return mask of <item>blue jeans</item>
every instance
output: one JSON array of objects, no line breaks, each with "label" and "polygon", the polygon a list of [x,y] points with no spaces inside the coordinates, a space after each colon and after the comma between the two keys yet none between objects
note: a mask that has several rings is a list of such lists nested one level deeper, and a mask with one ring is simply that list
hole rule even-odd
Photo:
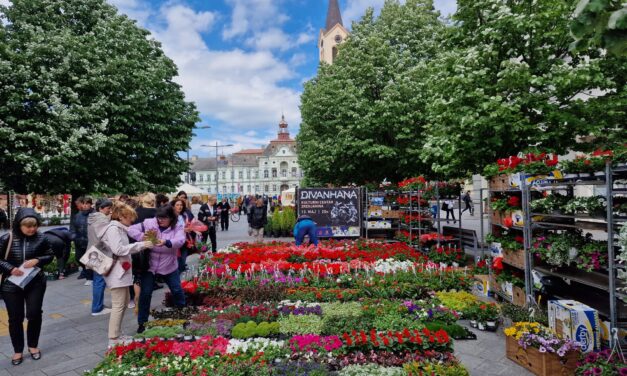
[{"label": "blue jeans", "polygon": [[309,235],[309,239],[311,244],[318,245],[317,232],[317,226],[313,221],[307,220],[306,221],[302,221],[298,223],[295,227],[294,235],[295,237],[295,243],[298,247],[302,244],[306,235]]},{"label": "blue jeans", "polygon": [[186,269],[187,265],[186,264],[186,259],[188,255],[188,249],[186,248],[181,248],[180,251],[181,256],[177,258],[178,264],[178,269],[179,273],[183,273]]},{"label": "blue jeans", "polygon": [[[141,290],[139,299],[138,316],[138,324],[141,325],[148,321],[155,276],[152,272],[144,272],[141,276]],[[181,286],[180,275],[179,275],[178,269],[171,273],[162,276],[165,282],[168,286],[173,296],[175,305],[177,308],[181,308],[185,306],[185,297],[184,292]]]},{"label": "blue jeans", "polygon": [[106,286],[106,283],[104,279],[99,273],[93,272],[92,297],[92,307],[91,309],[92,313],[98,313],[104,309],[104,294]]}]

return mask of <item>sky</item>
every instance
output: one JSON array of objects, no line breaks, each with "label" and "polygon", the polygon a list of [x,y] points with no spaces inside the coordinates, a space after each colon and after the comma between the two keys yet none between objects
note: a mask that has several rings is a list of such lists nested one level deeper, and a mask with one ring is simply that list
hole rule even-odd
[{"label": "sky", "polygon": [[[210,126],[210,129],[198,129],[190,145],[190,154],[202,156],[215,155],[215,149],[200,146],[206,144],[234,144],[223,151],[227,154],[246,148],[261,148],[276,136],[281,115],[284,114],[292,137],[296,135],[301,121],[299,107],[303,83],[315,76],[318,65],[317,39],[320,28],[324,27],[328,0],[106,0],[118,8],[120,12],[137,21],[138,25],[149,30],[154,38],[160,42],[164,51],[178,66],[179,76],[174,79],[181,85],[187,100],[195,102],[202,120],[197,126]],[[339,0],[344,24],[350,29],[351,22],[359,19],[368,7],[381,8],[385,0]],[[455,11],[456,0],[435,0],[436,7],[444,17]]]}]

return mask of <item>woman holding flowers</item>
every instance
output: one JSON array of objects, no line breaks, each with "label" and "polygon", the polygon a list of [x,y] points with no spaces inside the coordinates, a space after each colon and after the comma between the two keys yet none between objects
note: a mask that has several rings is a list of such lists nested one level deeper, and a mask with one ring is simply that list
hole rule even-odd
[{"label": "woman holding flowers", "polygon": [[157,208],[156,218],[147,219],[143,222],[132,226],[129,230],[129,236],[138,241],[149,239],[154,245],[150,255],[149,267],[148,271],[142,273],[140,284],[142,286],[140,294],[138,316],[138,333],[142,333],[145,329],[144,325],[148,320],[155,276],[159,275],[163,277],[171,292],[176,306],[181,307],[185,306],[185,297],[181,285],[177,256],[177,250],[182,247],[186,239],[183,224],[179,223],[173,207],[169,205]]},{"label": "woman holding flowers", "polygon": [[129,302],[130,296],[129,286],[133,285],[132,264],[131,254],[137,253],[144,249],[154,247],[151,241],[145,241],[129,244],[128,233],[128,228],[135,220],[137,215],[134,209],[125,203],[116,203],[111,212],[111,221],[108,226],[102,227],[98,236],[100,243],[95,246],[103,252],[107,253],[115,259],[109,274],[103,276],[111,292],[112,307],[110,316],[108,333],[109,345],[112,346],[121,341],[121,327],[125,311]]}]

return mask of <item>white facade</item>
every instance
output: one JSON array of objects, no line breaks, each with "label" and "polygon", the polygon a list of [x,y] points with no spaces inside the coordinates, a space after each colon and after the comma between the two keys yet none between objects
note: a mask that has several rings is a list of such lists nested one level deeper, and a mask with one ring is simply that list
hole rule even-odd
[{"label": "white facade", "polygon": [[277,196],[285,189],[299,187],[303,174],[302,170],[298,164],[298,158],[295,140],[291,139],[287,130],[287,124],[283,118],[279,126],[280,130],[277,139],[273,140],[263,149],[246,149],[227,156],[220,156],[216,172],[216,158],[192,158],[192,171],[196,173],[196,179],[193,184],[211,194],[222,194],[234,195],[255,194],[273,196]]}]

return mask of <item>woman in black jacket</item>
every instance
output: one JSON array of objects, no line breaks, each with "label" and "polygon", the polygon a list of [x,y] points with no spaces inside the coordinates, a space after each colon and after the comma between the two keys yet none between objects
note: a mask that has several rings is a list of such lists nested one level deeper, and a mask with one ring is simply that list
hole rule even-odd
[{"label": "woman in black jacket", "polygon": [[[12,358],[12,365],[22,364],[24,344],[23,323],[25,316],[28,320],[27,337],[29,352],[34,360],[40,360],[41,354],[38,345],[42,322],[42,306],[46,285],[46,280],[42,268],[53,260],[54,254],[47,239],[38,229],[41,224],[41,219],[33,209],[27,208],[22,208],[16,214],[10,245],[9,243],[10,234],[4,234],[0,239],[0,247],[1,251],[0,268],[3,274],[1,288],[9,319],[9,330],[15,353]],[[23,289],[7,280],[10,275],[19,276],[24,273],[18,268],[23,265],[28,268],[36,267],[41,268],[39,272]],[[9,247],[8,257],[5,258],[7,247]],[[24,307],[26,304],[26,316]]]}]

